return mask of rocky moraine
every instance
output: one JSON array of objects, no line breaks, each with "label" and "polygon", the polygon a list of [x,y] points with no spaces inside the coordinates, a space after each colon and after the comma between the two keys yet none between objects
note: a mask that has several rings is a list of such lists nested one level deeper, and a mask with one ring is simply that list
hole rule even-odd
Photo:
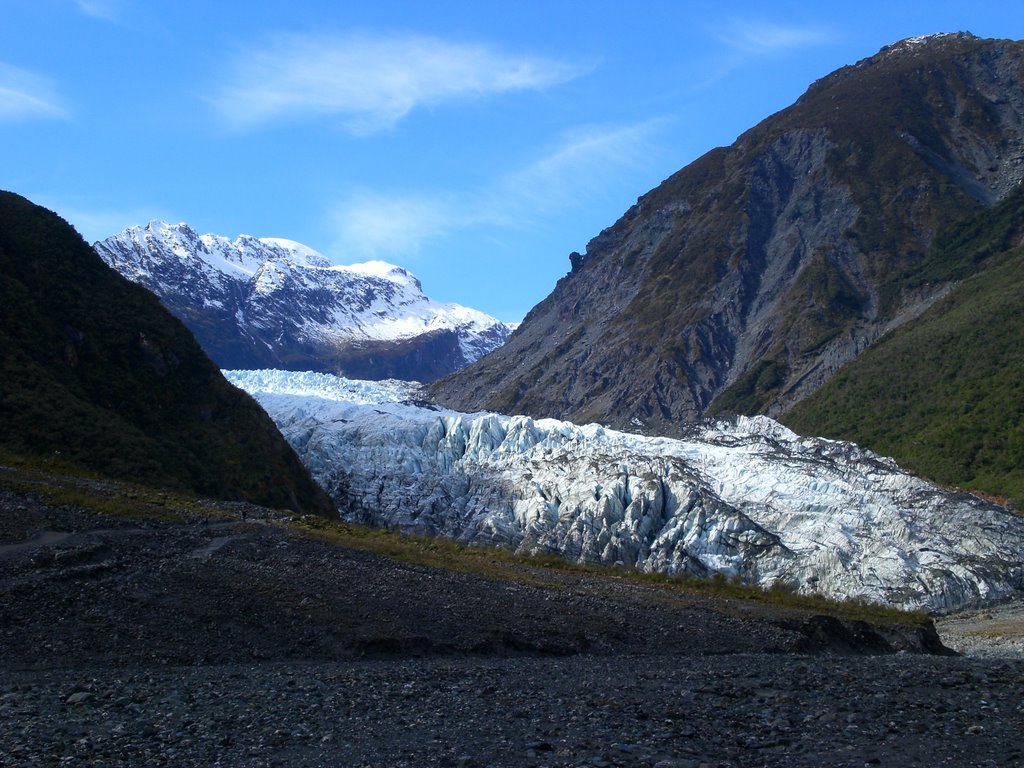
[{"label": "rocky moraine", "polygon": [[226,505],[203,512],[176,509],[167,519],[111,517],[69,504],[54,506],[23,487],[0,493],[3,525],[0,538],[0,717],[0,766],[658,766],[1021,766],[1024,664],[1011,642],[1022,635],[1019,621],[992,632],[994,616],[965,618],[956,629],[976,652],[984,642],[988,655],[934,655],[918,630],[900,632],[823,620],[799,611],[667,590],[626,580],[529,569],[513,581],[409,564],[311,539],[267,509]]}]

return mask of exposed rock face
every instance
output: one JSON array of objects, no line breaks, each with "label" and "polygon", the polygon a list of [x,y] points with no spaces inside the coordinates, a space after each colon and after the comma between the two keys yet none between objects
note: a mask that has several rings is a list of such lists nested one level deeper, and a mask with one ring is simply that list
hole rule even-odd
[{"label": "exposed rock face", "polygon": [[781,582],[800,590],[841,598],[860,597],[905,607],[939,610],[1002,597],[1024,586],[1024,519],[974,497],[947,492],[900,471],[894,463],[849,443],[801,438],[765,416],[693,427],[684,439],[649,438],[559,421],[435,410],[410,404],[417,392],[337,379],[326,375],[269,372],[227,372],[228,378],[257,397],[321,484],[331,490],[343,516],[359,521],[530,552],[556,552],[575,560],[624,564],[651,571],[732,576],[767,586]]},{"label": "exposed rock face", "polygon": [[959,34],[903,41],[815,83],[797,103],[742,135],[731,147],[713,150],[647,193],[617,223],[590,241],[585,253],[570,256],[572,270],[531,313],[506,345],[482,362],[433,386],[430,393],[441,403],[466,411],[481,409],[602,423],[656,434],[681,435],[684,422],[709,413],[734,412],[776,415],[814,391],[885,332],[920,314],[952,285],[932,247],[938,231],[951,221],[1002,200],[1024,179],[1024,42],[985,40]]},{"label": "exposed rock face", "polygon": [[404,269],[378,261],[344,267],[333,266],[318,252],[292,241],[242,236],[233,241],[214,235],[198,235],[185,224],[151,223],[145,227],[134,227],[95,244],[95,249],[110,266],[156,293],[167,307],[189,327],[211,357],[222,367],[328,371],[366,379],[400,378],[428,382],[468,365],[504,342],[512,328],[477,310],[435,302],[424,295],[419,281]]}]

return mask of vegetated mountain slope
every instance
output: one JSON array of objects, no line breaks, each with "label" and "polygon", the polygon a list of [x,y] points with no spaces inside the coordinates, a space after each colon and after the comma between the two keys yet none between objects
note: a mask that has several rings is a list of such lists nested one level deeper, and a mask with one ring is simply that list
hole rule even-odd
[{"label": "vegetated mountain slope", "polygon": [[646,571],[728,576],[764,586],[777,584],[838,599],[861,598],[903,607],[942,610],[1005,597],[1024,587],[1024,518],[967,494],[946,491],[901,471],[893,462],[849,443],[798,436],[765,416],[696,426],[682,440],[637,436],[590,425],[483,413],[467,414],[416,405],[417,392],[346,380],[324,374],[228,371],[228,378],[258,398],[348,519],[417,533],[450,536],[471,544],[502,546],[526,553],[556,553],[575,561],[625,565]]},{"label": "vegetated mountain slope", "polygon": [[976,259],[986,259],[990,266],[969,279],[918,319],[893,332],[838,373],[829,383],[785,415],[783,420],[795,430],[851,440],[896,458],[904,466],[923,475],[963,487],[1009,497],[1018,509],[1024,509],[1024,313],[1024,187],[997,209],[951,230],[941,245],[949,263],[968,265]]},{"label": "vegetated mountain slope", "polygon": [[215,496],[321,513],[333,508],[261,408],[249,397],[228,383],[181,323],[170,315],[150,292],[127,281],[108,267],[68,224],[54,214],[11,192],[0,193],[0,425],[0,448],[14,454],[56,458],[115,477]]},{"label": "vegetated mountain slope", "polygon": [[334,267],[318,252],[289,240],[241,236],[232,241],[216,235],[198,235],[184,223],[175,225],[154,221],[143,227],[133,227],[93,245],[103,259],[129,279],[150,288],[173,313],[187,325],[210,356],[223,368],[271,368],[333,372],[364,379],[398,378],[428,382],[468,365],[504,342],[512,328],[479,311],[428,299],[417,279],[402,268],[380,262]]},{"label": "vegetated mountain slope", "polygon": [[480,408],[603,423],[653,434],[680,434],[687,419],[722,412],[779,414],[817,389],[888,330],[921,313],[946,291],[953,278],[933,244],[942,225],[996,204],[1015,188],[1024,174],[1024,43],[954,34],[902,41],[814,83],[794,105],[765,120],[727,148],[714,149],[646,194],[619,221],[590,242],[584,255],[571,255],[572,270],[528,316],[506,345],[475,365],[434,385],[430,392],[439,402],[468,412]]}]

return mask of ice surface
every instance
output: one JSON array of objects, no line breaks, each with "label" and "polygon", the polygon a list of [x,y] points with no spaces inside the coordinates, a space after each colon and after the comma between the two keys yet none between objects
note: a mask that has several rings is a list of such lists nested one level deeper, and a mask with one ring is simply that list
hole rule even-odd
[{"label": "ice surface", "polygon": [[265,371],[228,371],[227,378],[259,399],[319,482],[332,493],[345,517],[408,531],[448,536],[473,544],[492,544],[527,552],[558,552],[574,560],[626,564],[646,570],[705,575],[721,573],[764,585],[783,582],[801,591],[938,611],[999,598],[1024,587],[1024,519],[970,495],[949,492],[901,471],[895,463],[849,443],[801,437],[766,416],[695,425],[686,439],[650,438],[589,425],[487,413],[465,414],[416,404],[418,389],[396,382],[355,382],[328,375]]}]

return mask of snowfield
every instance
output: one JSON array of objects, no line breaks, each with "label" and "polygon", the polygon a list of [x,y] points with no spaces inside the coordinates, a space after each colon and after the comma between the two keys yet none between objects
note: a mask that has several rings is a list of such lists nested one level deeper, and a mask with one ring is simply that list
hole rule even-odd
[{"label": "snowfield", "polygon": [[766,416],[695,425],[685,439],[651,438],[556,420],[443,410],[417,401],[419,387],[402,382],[358,382],[324,374],[271,371],[225,371],[227,378],[259,400],[316,478],[331,493],[346,519],[528,552],[558,552],[573,560],[625,564],[649,571],[732,576],[765,586],[781,581],[799,590],[843,599],[856,598],[936,612],[996,600],[1024,588],[1024,518],[967,494],[949,492],[900,470],[895,463],[850,443],[801,437]]}]

